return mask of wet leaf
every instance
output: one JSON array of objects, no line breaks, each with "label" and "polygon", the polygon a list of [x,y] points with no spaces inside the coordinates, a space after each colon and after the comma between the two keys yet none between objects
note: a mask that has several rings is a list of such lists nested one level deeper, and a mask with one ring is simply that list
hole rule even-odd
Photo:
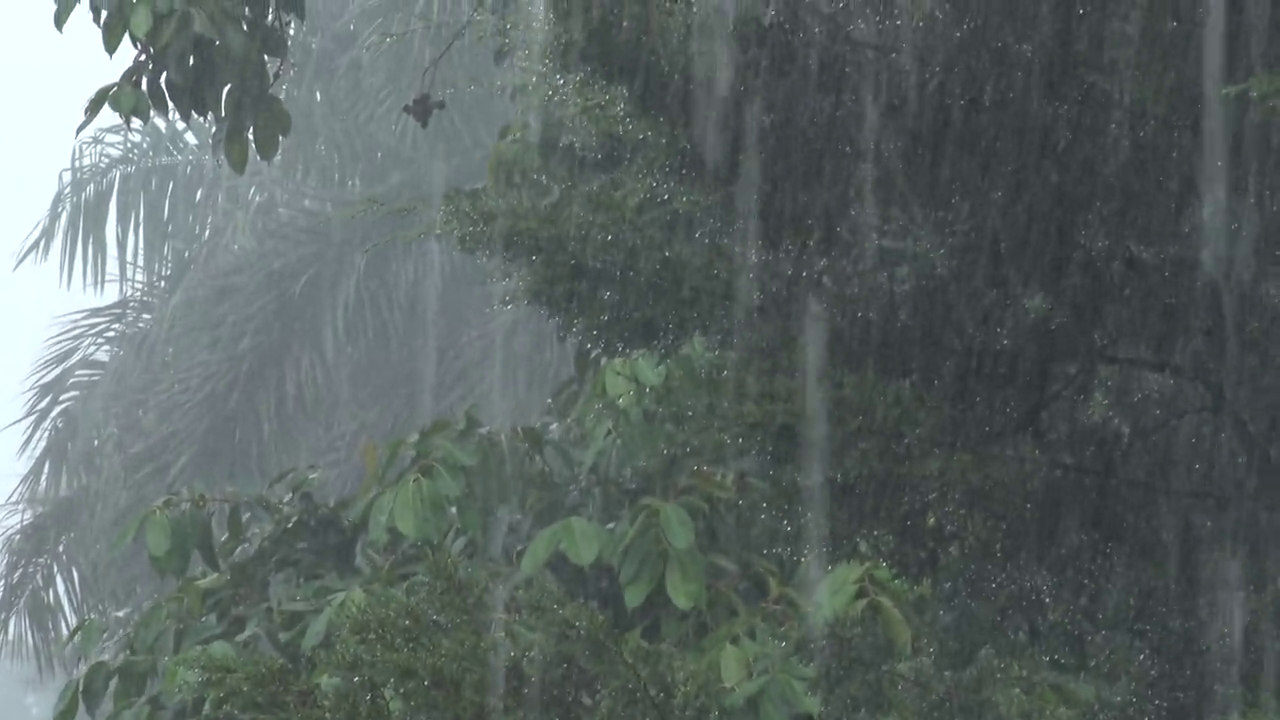
[{"label": "wet leaf", "polygon": [[224,155],[232,171],[238,175],[243,175],[247,167],[249,152],[249,139],[246,131],[237,129],[229,129],[224,138]]},{"label": "wet leaf", "polygon": [[605,389],[607,394],[612,398],[617,399],[629,394],[635,389],[635,382],[624,374],[622,369],[617,362],[609,364],[605,372]]},{"label": "wet leaf", "polygon": [[581,567],[586,567],[595,562],[599,554],[603,538],[603,529],[595,523],[580,517],[572,517],[567,520],[566,529],[563,536],[561,547],[570,561]]},{"label": "wet leaf", "polygon": [[632,363],[632,369],[637,380],[642,384],[648,387],[654,387],[660,385],[665,379],[667,372],[666,367],[658,364],[650,354],[643,354],[635,359]]},{"label": "wet leaf", "polygon": [[563,522],[559,522],[545,528],[535,535],[523,554],[520,566],[521,572],[527,575],[531,575],[542,569],[560,546],[566,527]]},{"label": "wet leaf", "polygon": [[910,629],[905,619],[897,607],[890,601],[882,596],[876,596],[875,602],[883,627],[899,653],[904,655],[910,652],[912,639]]},{"label": "wet leaf", "polygon": [[657,586],[662,577],[664,565],[664,559],[661,553],[655,551],[644,554],[639,571],[635,579],[624,587],[624,601],[628,610],[633,610],[641,604]]},{"label": "wet leaf", "polygon": [[659,513],[660,523],[664,536],[669,544],[676,550],[687,550],[693,546],[695,537],[695,530],[693,521],[688,512],[681,506],[675,503],[667,503],[661,506]]},{"label": "wet leaf", "polygon": [[151,30],[154,20],[153,11],[149,0],[137,0],[132,7],[129,20],[129,31],[135,40],[142,41]]},{"label": "wet leaf", "polygon": [[57,0],[54,23],[57,30],[61,33],[72,12],[78,3],[78,0]]},{"label": "wet leaf", "polygon": [[744,650],[735,644],[729,643],[722,648],[720,655],[720,670],[722,683],[727,687],[736,688],[749,677],[749,660]]},{"label": "wet leaf", "polygon": [[159,510],[153,510],[146,516],[144,533],[148,552],[152,558],[157,560],[166,556],[172,547],[173,533],[169,517],[163,512]]},{"label": "wet leaf", "polygon": [[677,551],[671,553],[666,564],[665,580],[667,593],[673,604],[678,608],[685,611],[690,610],[700,602],[705,591],[705,569],[701,556],[691,551]]},{"label": "wet leaf", "polygon": [[81,700],[86,713],[91,718],[95,716],[107,692],[114,672],[109,662],[100,660],[91,664],[83,674],[81,684]]},{"label": "wet leaf", "polygon": [[393,520],[395,528],[408,539],[413,540],[418,539],[422,533],[421,521],[423,512],[422,501],[422,496],[417,487],[420,480],[416,478],[411,478],[396,488],[393,510]]},{"label": "wet leaf", "polygon": [[309,652],[317,646],[325,638],[328,626],[334,610],[334,605],[330,604],[317,616],[310,621],[301,643],[301,648],[304,653]]},{"label": "wet leaf", "polygon": [[107,102],[109,97],[116,88],[118,83],[113,82],[99,88],[94,94],[86,105],[84,112],[83,119],[76,131],[77,136],[86,129],[96,118]]},{"label": "wet leaf", "polygon": [[75,720],[80,708],[80,678],[72,678],[62,688],[55,704],[53,714],[53,720]]},{"label": "wet leaf", "polygon": [[374,502],[370,512],[367,531],[370,541],[376,546],[381,546],[385,544],[388,538],[389,524],[397,493],[393,491],[385,491],[380,494]]}]

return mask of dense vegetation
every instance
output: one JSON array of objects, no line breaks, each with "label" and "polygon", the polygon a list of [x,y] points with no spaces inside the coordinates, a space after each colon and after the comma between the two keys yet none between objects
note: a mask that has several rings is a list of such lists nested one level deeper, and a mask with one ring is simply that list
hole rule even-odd
[{"label": "dense vegetation", "polygon": [[[441,42],[419,54],[404,102],[432,90],[453,42],[504,67],[490,79],[516,99],[487,152],[484,182],[451,182],[437,225],[465,253],[488,260],[578,345],[577,369],[536,423],[417,418],[427,429],[400,440],[367,444],[353,483],[295,471],[266,486],[229,489],[213,477],[152,493],[122,536],[167,580],[135,604],[99,602],[77,627],[79,672],[61,696],[58,720],[79,710],[120,717],[545,717],[1216,718],[1273,713],[1280,656],[1276,625],[1274,435],[1279,404],[1270,365],[1277,306],[1271,276],[1273,129],[1265,113],[1274,21],[1262,3],[1029,2],[997,11],[980,2],[758,3],[730,12],[711,3],[551,0],[543,16],[509,3],[424,16]],[[308,93],[274,89],[273,65],[310,41],[316,10],[293,2],[138,2],[112,3],[100,19],[109,52],[129,33],[140,50],[136,65],[89,103],[147,123],[154,108],[213,131],[206,146],[248,176],[250,140],[261,158],[283,164]],[[435,233],[434,204],[371,211]],[[355,5],[336,28],[385,27],[377,4]],[[246,444],[265,447],[279,429],[267,422]],[[452,99],[426,131],[459,111]],[[276,420],[292,433],[302,411]],[[365,342],[396,344],[391,331]]]}]

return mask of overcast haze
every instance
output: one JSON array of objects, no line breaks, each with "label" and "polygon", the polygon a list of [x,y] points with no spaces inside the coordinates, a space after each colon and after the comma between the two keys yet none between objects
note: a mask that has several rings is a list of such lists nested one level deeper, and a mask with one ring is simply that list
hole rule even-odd
[{"label": "overcast haze", "polygon": [[[0,114],[0,154],[6,168],[0,186],[0,226],[4,240],[3,264],[0,268],[0,410],[5,426],[19,414],[24,379],[57,315],[85,306],[88,300],[83,293],[59,288],[56,257],[44,266],[27,266],[12,272],[15,255],[31,228],[40,220],[57,186],[58,174],[67,164],[84,102],[96,88],[113,78],[113,68],[129,62],[123,53],[108,61],[88,14],[76,13],[61,36],[52,26],[52,3],[15,3],[11,12],[16,12],[17,42],[6,43],[0,50],[3,67],[19,70],[6,80],[6,107],[11,102],[19,107]],[[17,455],[21,429],[11,428],[0,432],[0,485],[6,498],[22,468]]]},{"label": "overcast haze", "polygon": [[[19,416],[25,377],[57,316],[85,305],[90,301],[77,287],[72,291],[59,288],[56,257],[45,266],[27,266],[13,272],[14,257],[29,232],[41,218],[57,186],[59,172],[67,165],[84,102],[97,87],[109,81],[128,60],[123,53],[108,61],[87,13],[75,13],[62,36],[52,26],[53,3],[13,3],[9,10],[17,40],[0,45],[0,63],[11,71],[6,80],[5,112],[0,113],[0,156],[5,168],[0,180],[0,234],[4,237],[0,277],[0,427]],[[23,466],[17,456],[21,428],[0,430],[0,490],[7,499]],[[26,700],[3,696],[17,689],[0,676],[0,720],[26,720]]]}]

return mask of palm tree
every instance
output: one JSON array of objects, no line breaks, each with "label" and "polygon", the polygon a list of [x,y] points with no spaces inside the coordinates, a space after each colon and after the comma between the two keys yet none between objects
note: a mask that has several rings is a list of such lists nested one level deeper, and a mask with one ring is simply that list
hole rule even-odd
[{"label": "palm tree", "polygon": [[45,261],[58,249],[62,278],[110,295],[102,304],[67,317],[33,372],[24,414],[23,450],[32,460],[10,502],[11,528],[0,547],[0,645],[48,673],[60,663],[55,642],[82,616],[127,608],[142,594],[156,591],[143,562],[110,552],[111,538],[133,513],[174,488],[250,486],[293,465],[320,464],[341,481],[355,477],[359,445],[409,431],[432,416],[475,405],[491,423],[515,422],[540,411],[553,386],[567,375],[567,356],[552,324],[534,310],[501,302],[505,290],[488,282],[489,269],[431,235],[434,209],[447,186],[482,180],[490,141],[511,110],[499,86],[504,76],[476,31],[455,44],[439,64],[435,89],[449,104],[425,132],[399,114],[400,105],[420,91],[424,68],[471,15],[469,9],[437,1],[345,0],[316,4],[291,42],[291,63],[281,93],[294,118],[292,135],[273,164],[255,164],[239,178],[210,158],[214,129],[159,121],[139,129],[111,128],[78,145],[46,217],[24,246],[20,261]]}]

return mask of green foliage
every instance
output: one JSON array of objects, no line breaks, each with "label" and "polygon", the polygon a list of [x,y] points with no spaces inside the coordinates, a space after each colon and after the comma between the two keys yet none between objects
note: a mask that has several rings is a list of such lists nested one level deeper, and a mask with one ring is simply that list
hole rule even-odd
[{"label": "green foliage", "polygon": [[[687,414],[680,404],[664,407],[672,397],[694,402],[700,377],[715,377],[722,361],[695,342],[665,362],[648,352],[596,364],[562,420],[498,435],[467,415],[458,422],[441,421],[383,450],[366,452],[367,481],[357,495],[326,504],[313,496],[314,473],[282,474],[259,496],[174,495],[142,513],[130,531],[141,533],[154,570],[172,579],[175,587],[109,636],[99,659],[68,684],[63,703],[109,708],[106,717],[191,717],[216,711],[259,717],[382,717],[417,717],[426,708],[448,707],[462,719],[493,703],[517,717],[534,682],[554,717],[706,717],[716,707],[769,719],[816,712],[821,697],[804,628],[832,627],[874,605],[888,639],[908,654],[913,644],[887,570],[864,562],[840,564],[823,580],[817,597],[805,598],[785,579],[797,567],[715,539],[716,521],[765,487],[707,463],[718,448],[671,442],[682,430],[663,421]],[[550,495],[597,474],[598,490],[612,489],[618,500],[600,502],[587,514],[560,515],[533,533],[516,568],[483,549],[497,496],[536,517],[553,517],[563,504]],[[575,566],[604,572],[626,603],[621,617],[588,598],[550,562],[560,552]],[[698,464],[645,468],[665,455],[702,457]],[[524,469],[512,484],[497,467]],[[765,594],[743,593],[756,576]]]},{"label": "green foliage", "polygon": [[[194,117],[217,125],[220,150],[235,173],[243,174],[247,163],[250,133],[259,158],[269,161],[276,155],[282,138],[289,136],[292,120],[279,97],[270,92],[288,55],[291,23],[305,19],[304,0],[114,0],[89,3],[107,54],[113,56],[127,36],[137,55],[118,80],[101,87],[89,100],[78,132],[83,131],[106,105],[127,123],[134,119],[146,125],[154,116],[167,119],[171,111],[186,123]],[[54,25],[60,32],[80,0],[58,0]]]},{"label": "green foliage", "polygon": [[579,75],[561,75],[540,67],[530,71],[522,93],[522,116],[502,130],[490,157],[487,183],[481,187],[453,191],[445,198],[440,227],[470,253],[502,259],[518,272],[527,297],[568,324],[576,335],[607,349],[653,347],[655,340],[671,345],[698,333],[728,327],[722,311],[732,300],[731,224],[723,197],[690,180],[688,150],[678,136],[660,124],[634,116],[626,90]]}]

